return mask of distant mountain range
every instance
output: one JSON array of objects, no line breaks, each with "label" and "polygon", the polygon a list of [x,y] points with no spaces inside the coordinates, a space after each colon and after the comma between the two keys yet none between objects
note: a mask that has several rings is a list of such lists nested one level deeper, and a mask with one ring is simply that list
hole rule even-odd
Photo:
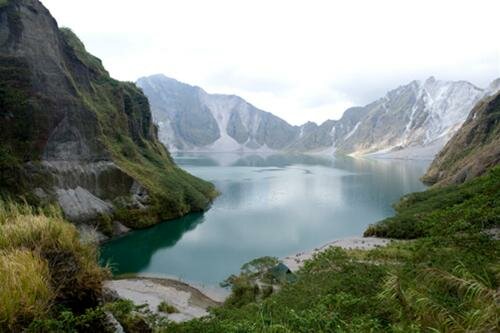
[{"label": "distant mountain range", "polygon": [[159,139],[172,151],[274,151],[340,153],[398,158],[432,159],[464,122],[475,104],[484,96],[492,94],[500,88],[500,79],[495,81],[486,89],[481,89],[466,81],[439,81],[432,77],[423,82],[414,81],[390,91],[383,97],[363,107],[348,108],[340,120],[328,120],[320,125],[310,122],[300,126],[293,126],[270,113],[258,109],[238,96],[206,93],[202,88],[183,83],[160,74],[141,78],[137,82],[149,99],[154,120],[159,125]]}]

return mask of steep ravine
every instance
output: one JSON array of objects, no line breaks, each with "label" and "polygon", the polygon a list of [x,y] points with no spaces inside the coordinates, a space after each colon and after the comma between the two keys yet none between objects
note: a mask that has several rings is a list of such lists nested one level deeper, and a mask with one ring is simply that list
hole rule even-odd
[{"label": "steep ravine", "polygon": [[111,78],[99,59],[87,53],[84,46],[70,29],[60,29],[48,10],[37,0],[9,0],[0,5],[0,191],[10,196],[23,196],[31,202],[58,202],[69,220],[97,225],[105,232],[111,233],[110,217],[115,217],[130,227],[142,227],[206,208],[216,192],[212,184],[190,175],[176,166],[165,147],[158,140],[157,129],[153,123],[148,101],[140,89],[131,83],[117,81]]}]

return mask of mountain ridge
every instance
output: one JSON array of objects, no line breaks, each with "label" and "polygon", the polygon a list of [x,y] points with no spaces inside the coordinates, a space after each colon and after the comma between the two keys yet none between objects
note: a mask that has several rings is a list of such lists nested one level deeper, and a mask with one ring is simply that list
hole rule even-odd
[{"label": "mountain ridge", "polygon": [[[239,96],[219,94],[209,94],[199,87],[189,85],[167,77],[162,74],[157,74],[152,76],[140,78],[137,82],[151,101],[153,116],[157,119],[160,130],[160,139],[173,150],[214,151],[273,151],[335,153],[358,155],[371,155],[376,157],[432,159],[464,121],[475,103],[484,95],[500,88],[499,80],[492,82],[488,88],[481,89],[466,81],[440,81],[431,76],[425,81],[415,80],[391,90],[384,96],[364,106],[353,107],[346,110],[339,120],[328,120],[320,124],[309,122],[299,126],[294,126],[268,112],[256,108]],[[196,97],[183,95],[184,99],[193,98],[198,104],[198,112],[214,113],[208,122],[212,136],[207,136],[202,127],[192,124],[180,130],[178,126],[178,119],[187,105],[177,105],[173,108],[167,105],[177,98],[176,89],[178,83],[196,91]],[[235,107],[241,109],[246,107],[254,109],[261,115],[257,120],[268,119],[280,123],[279,129],[285,133],[284,139],[275,133],[275,138],[269,141],[262,137],[262,131],[254,131],[252,136],[248,136],[248,127],[259,126],[254,123],[247,123],[247,119],[241,119],[242,110],[234,111]],[[187,143],[181,132],[188,132],[192,130],[206,136],[206,141],[201,145],[191,141]],[[168,81],[169,91],[159,98],[161,81]],[[237,100],[241,105],[237,106],[230,100]],[[279,143],[270,146],[269,142]]]}]

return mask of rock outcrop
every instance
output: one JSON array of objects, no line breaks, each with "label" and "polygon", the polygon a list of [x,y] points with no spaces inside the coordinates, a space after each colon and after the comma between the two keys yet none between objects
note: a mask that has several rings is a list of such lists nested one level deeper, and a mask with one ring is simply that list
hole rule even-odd
[{"label": "rock outcrop", "polygon": [[477,103],[464,124],[436,157],[423,178],[426,182],[439,185],[458,184],[474,178],[483,174],[496,165],[500,164],[500,92],[486,97]]},{"label": "rock outcrop", "polygon": [[104,215],[121,212],[121,217],[128,226],[143,226],[163,219],[177,217],[190,211],[205,209],[215,192],[213,186],[184,172],[174,164],[167,151],[157,138],[157,128],[153,125],[148,100],[134,84],[120,82],[110,78],[99,59],[89,54],[81,42],[70,29],[60,29],[48,10],[37,0],[7,0],[0,7],[0,189],[10,195],[21,195],[33,201],[57,201],[69,219],[79,222],[97,221]]}]

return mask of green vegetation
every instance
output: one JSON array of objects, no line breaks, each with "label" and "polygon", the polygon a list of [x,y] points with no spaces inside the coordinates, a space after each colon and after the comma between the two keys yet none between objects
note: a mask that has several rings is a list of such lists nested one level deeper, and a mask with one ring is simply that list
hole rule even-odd
[{"label": "green vegetation", "polygon": [[83,313],[87,309],[96,305],[101,295],[102,283],[108,272],[97,265],[97,251],[93,245],[81,243],[77,231],[74,226],[64,221],[59,210],[55,208],[36,209],[24,204],[0,201],[0,331],[20,331],[34,321],[40,324],[65,312]]},{"label": "green vegetation", "polygon": [[172,305],[169,304],[164,301],[162,301],[158,306],[158,311],[163,312],[168,314],[177,313],[179,312],[177,308],[176,308]]},{"label": "green vegetation", "polygon": [[280,285],[282,281],[278,281],[271,273],[272,268],[280,263],[276,257],[265,257],[257,258],[245,264],[241,267],[241,272],[238,276],[234,275],[229,276],[225,281],[221,283],[221,287],[230,287],[232,292],[226,301],[226,304],[231,306],[238,307],[269,297],[274,292],[274,285]]},{"label": "green vegetation", "polygon": [[482,229],[499,225],[499,204],[500,168],[496,168],[487,175],[459,186],[433,189],[404,197],[398,205],[396,216],[369,228],[367,233],[413,240],[394,241],[389,246],[367,251],[332,248],[317,255],[298,272],[296,282],[282,284],[281,290],[266,297],[255,297],[251,291],[256,287],[246,279],[250,271],[243,269],[239,277],[232,277],[231,281],[246,281],[246,287],[232,283],[233,292],[222,308],[212,309],[210,317],[179,324],[169,323],[157,329],[164,332],[391,332],[491,332],[499,330],[500,247],[499,242],[487,234]]}]

